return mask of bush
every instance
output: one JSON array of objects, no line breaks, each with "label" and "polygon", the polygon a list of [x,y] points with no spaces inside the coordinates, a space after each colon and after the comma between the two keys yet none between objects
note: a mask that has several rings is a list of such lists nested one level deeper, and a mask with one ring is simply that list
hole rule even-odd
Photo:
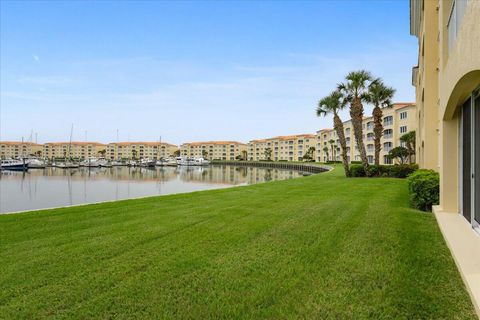
[{"label": "bush", "polygon": [[363,166],[364,165],[356,164],[351,164],[350,169],[351,178],[352,177],[362,177],[366,176]]},{"label": "bush", "polygon": [[[406,164],[404,165],[370,165],[368,169],[369,177],[383,177],[404,178],[416,171],[418,169],[418,165],[414,164],[410,165]],[[366,175],[362,164],[354,164],[352,163],[350,167],[351,177],[365,177]]]},{"label": "bush", "polygon": [[433,170],[428,170],[422,169],[416,171],[407,178],[411,204],[414,208],[419,209],[425,211],[431,211],[433,205],[439,204],[439,174]]},{"label": "bush", "polygon": [[362,164],[362,162],[360,161],[351,161],[351,164]]},{"label": "bush", "polygon": [[398,165],[384,166],[387,172],[387,176],[397,178],[405,178],[414,172],[418,169],[418,165],[414,164],[404,164],[402,165]]}]

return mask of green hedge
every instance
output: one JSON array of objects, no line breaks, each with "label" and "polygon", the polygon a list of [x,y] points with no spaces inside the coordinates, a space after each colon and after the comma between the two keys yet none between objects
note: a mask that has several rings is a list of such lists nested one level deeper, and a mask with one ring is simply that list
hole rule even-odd
[{"label": "green hedge", "polygon": [[[414,164],[405,164],[403,165],[370,165],[368,169],[368,176],[373,177],[384,177],[405,178],[414,172],[418,169],[418,165]],[[363,177],[367,176],[363,167],[363,165],[357,164],[352,164],[350,167],[350,172],[352,177]]]},{"label": "green hedge", "polygon": [[429,170],[421,169],[412,174],[407,178],[411,204],[414,208],[425,211],[431,211],[433,205],[439,204],[439,174],[433,170]]}]

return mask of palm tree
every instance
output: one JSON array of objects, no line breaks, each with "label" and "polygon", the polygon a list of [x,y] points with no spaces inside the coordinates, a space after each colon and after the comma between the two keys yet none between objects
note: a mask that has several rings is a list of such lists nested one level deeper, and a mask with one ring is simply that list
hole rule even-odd
[{"label": "palm tree", "polygon": [[329,149],[326,145],[323,149],[323,150],[326,155],[327,162],[328,162],[329,152],[328,153]]},{"label": "palm tree", "polygon": [[271,161],[272,149],[268,147],[264,150],[264,152],[265,160],[270,161]]},{"label": "palm tree", "polygon": [[[321,99],[318,104],[316,112],[318,116],[325,116],[329,114],[333,114],[334,129],[338,136],[342,152],[342,160],[346,176],[349,177],[350,173],[347,155],[347,149],[343,123],[339,117],[338,112],[344,108],[347,101],[340,91],[334,91],[329,95]],[[334,140],[330,140],[329,142],[333,148]],[[323,150],[327,149],[327,158],[328,156],[328,149],[326,146]]]},{"label": "palm tree", "polygon": [[412,162],[412,157],[415,153],[416,145],[416,135],[415,131],[411,131],[405,134],[400,137],[400,141],[404,142],[408,151],[408,159],[410,165]]},{"label": "palm tree", "polygon": [[208,152],[206,150],[202,150],[202,157],[205,159],[207,159],[208,155]]},{"label": "palm tree", "polygon": [[374,108],[372,112],[374,127],[373,132],[374,130],[375,161],[375,165],[379,165],[380,161],[381,141],[381,136],[382,138],[384,128],[382,123],[383,115],[382,109],[392,107],[392,99],[395,93],[395,89],[391,87],[386,86],[381,79],[376,79],[370,84],[368,88],[368,92],[365,96],[365,101],[374,105]]},{"label": "palm tree", "polygon": [[334,158],[333,145],[335,141],[332,139],[331,139],[327,142],[330,144],[330,148],[331,154],[330,152],[331,158],[331,159],[329,160],[334,161]]},{"label": "palm tree", "polygon": [[350,104],[350,114],[356,143],[359,150],[361,159],[365,172],[368,173],[368,161],[365,146],[363,142],[363,129],[362,125],[364,110],[362,103],[364,101],[369,82],[372,82],[372,76],[368,71],[362,70],[350,72],[346,77],[346,82],[338,85],[338,90],[344,94],[346,99]]},{"label": "palm tree", "polygon": [[242,150],[241,155],[242,153],[242,160],[245,160],[245,162],[248,158],[248,154],[246,150]]}]

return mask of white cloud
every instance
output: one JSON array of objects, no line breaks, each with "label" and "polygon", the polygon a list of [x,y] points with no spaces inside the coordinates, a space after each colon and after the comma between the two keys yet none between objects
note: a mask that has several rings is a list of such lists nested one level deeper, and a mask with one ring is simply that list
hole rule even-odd
[{"label": "white cloud", "polygon": [[38,55],[34,54],[33,53],[32,57],[35,61],[39,61],[40,59]]}]

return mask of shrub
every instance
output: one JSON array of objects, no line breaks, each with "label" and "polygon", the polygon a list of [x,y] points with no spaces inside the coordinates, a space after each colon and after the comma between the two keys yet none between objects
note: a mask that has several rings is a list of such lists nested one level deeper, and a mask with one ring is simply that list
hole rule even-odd
[{"label": "shrub", "polygon": [[364,165],[356,164],[352,164],[350,167],[350,171],[351,177],[362,177],[366,176],[365,173],[363,166]]},{"label": "shrub", "polygon": [[407,178],[411,204],[414,208],[419,209],[425,211],[431,211],[433,205],[439,204],[439,174],[433,170],[429,170],[421,169],[413,173]]},{"label": "shrub", "polygon": [[[368,169],[369,177],[383,177],[404,178],[416,171],[418,169],[418,165],[414,164],[409,165],[405,164],[406,165],[370,165]],[[351,164],[350,169],[352,177],[365,177],[366,175],[362,164]]]},{"label": "shrub", "polygon": [[362,162],[360,161],[351,161],[351,164],[362,164]]},{"label": "shrub", "polygon": [[405,178],[409,175],[416,171],[418,169],[418,165],[414,164],[405,164],[401,165],[397,165],[387,166],[383,167],[385,168],[387,172],[389,177],[400,178]]},{"label": "shrub", "polygon": [[385,166],[379,165],[370,165],[368,169],[369,175],[371,177],[377,177],[382,176],[385,172]]}]

